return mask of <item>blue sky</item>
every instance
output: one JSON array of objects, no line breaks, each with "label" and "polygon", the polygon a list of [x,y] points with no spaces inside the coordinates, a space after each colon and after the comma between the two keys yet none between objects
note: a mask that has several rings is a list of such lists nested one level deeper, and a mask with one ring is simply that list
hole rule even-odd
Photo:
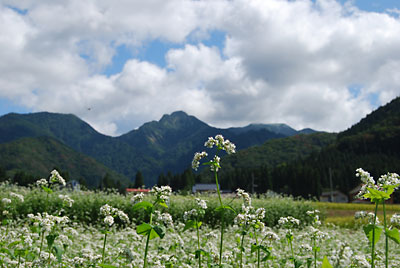
[{"label": "blue sky", "polygon": [[105,134],[119,135],[151,120],[157,120],[164,114],[179,110],[183,110],[212,125],[220,127],[241,126],[251,123],[286,123],[297,129],[308,127],[330,131],[339,131],[351,126],[372,110],[398,96],[400,86],[395,69],[400,65],[399,45],[400,27],[399,15],[400,3],[394,0],[368,1],[357,0],[336,2],[332,0],[306,1],[255,0],[213,1],[174,1],[131,2],[117,1],[112,6],[106,1],[87,1],[69,0],[64,3],[4,0],[0,7],[0,34],[6,38],[0,39],[0,71],[0,115],[12,112],[24,113],[42,111],[74,113]]}]

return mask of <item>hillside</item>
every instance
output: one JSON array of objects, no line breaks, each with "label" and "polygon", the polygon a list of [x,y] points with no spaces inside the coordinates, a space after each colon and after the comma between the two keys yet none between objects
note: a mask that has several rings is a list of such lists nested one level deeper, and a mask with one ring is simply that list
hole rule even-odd
[{"label": "hillside", "polygon": [[[280,192],[307,197],[311,195],[318,197],[324,189],[330,189],[330,176],[334,189],[347,193],[360,183],[359,179],[355,175],[355,170],[360,167],[368,171],[376,178],[388,172],[399,172],[400,162],[400,97],[374,111],[349,129],[338,134],[337,139],[327,146],[321,146],[321,149],[313,152],[307,157],[296,158],[289,162],[280,160],[275,162],[276,166],[270,165],[270,161],[275,158],[279,159],[279,152],[290,152],[287,146],[275,151],[264,146],[270,143],[276,147],[281,141],[289,145],[291,137],[272,141],[260,146],[240,152],[236,157],[228,158],[226,166],[234,166],[237,168],[224,177],[226,185],[230,185],[234,181],[245,181],[242,185],[245,189],[250,190],[249,182],[251,177],[255,177],[256,190],[262,192],[268,189]],[[328,134],[325,145],[334,137]],[[306,137],[311,138],[314,133]],[[292,149],[296,151],[296,145]],[[239,167],[243,162],[243,167]]]},{"label": "hillside", "polygon": [[112,170],[99,163],[94,159],[83,154],[75,151],[54,139],[49,137],[38,137],[36,138],[21,138],[5,144],[0,144],[0,165],[8,171],[8,175],[11,177],[17,172],[21,171],[36,176],[36,179],[47,177],[52,169],[56,167],[62,172],[68,173],[69,179],[73,179],[78,181],[83,179],[90,186],[98,186],[103,177],[108,173],[110,177],[121,182],[123,184],[128,184],[128,179]]},{"label": "hillside", "polygon": [[289,129],[291,135],[297,132],[288,126],[281,124],[249,126],[243,128],[221,129],[212,127],[192,116],[180,111],[164,116],[158,121],[148,122],[139,128],[118,137],[110,137],[99,133],[88,124],[72,114],[59,114],[46,112],[27,114],[10,114],[0,117],[0,144],[6,144],[22,138],[50,137],[80,153],[92,157],[109,168],[127,177],[132,180],[139,169],[143,174],[147,185],[153,185],[156,181],[159,174],[168,171],[175,172],[181,172],[190,165],[194,152],[202,149],[205,140],[210,136],[221,134],[235,142],[238,150],[261,144],[270,139],[281,138]]}]

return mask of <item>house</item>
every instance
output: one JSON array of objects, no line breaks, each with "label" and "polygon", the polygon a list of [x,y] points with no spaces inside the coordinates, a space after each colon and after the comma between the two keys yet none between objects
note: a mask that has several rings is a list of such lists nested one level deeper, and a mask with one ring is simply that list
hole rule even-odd
[{"label": "house", "polygon": [[80,184],[79,182],[75,180],[70,180],[72,181],[68,181],[66,184],[66,187],[72,190],[73,191],[79,191],[81,189]]},{"label": "house", "polygon": [[217,191],[217,188],[215,183],[213,184],[207,184],[199,183],[192,186],[192,193],[197,193],[212,192]]},{"label": "house", "polygon": [[126,188],[126,193],[131,193],[136,194],[141,193],[146,194],[150,192],[150,189],[133,188],[132,188]]},{"label": "house", "polygon": [[321,196],[320,197],[320,202],[329,202],[342,203],[346,203],[349,201],[348,196],[341,192],[337,190],[333,190],[335,191],[328,191],[322,192]]}]

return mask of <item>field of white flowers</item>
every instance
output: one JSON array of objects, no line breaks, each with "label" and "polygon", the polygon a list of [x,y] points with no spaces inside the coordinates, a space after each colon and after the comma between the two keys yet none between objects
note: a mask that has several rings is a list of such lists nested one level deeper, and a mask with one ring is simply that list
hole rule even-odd
[{"label": "field of white flowers", "polygon": [[[316,210],[310,202],[281,197],[268,197],[254,198],[241,189],[237,189],[236,196],[229,198],[221,196],[218,185],[219,156],[215,155],[211,160],[202,164],[210,166],[215,175],[217,195],[213,197],[201,196],[171,197],[172,191],[169,186],[153,186],[150,197],[142,195],[125,196],[114,193],[88,192],[69,192],[64,189],[65,181],[55,169],[47,179],[40,179],[34,186],[27,188],[4,183],[0,185],[0,215],[1,219],[0,236],[0,267],[184,267],[315,267],[329,268],[350,267],[400,267],[400,233],[398,229],[400,222],[400,215],[386,216],[385,202],[400,185],[400,177],[394,173],[385,174],[376,181],[364,170],[358,169],[356,174],[363,184],[358,198],[369,199],[375,206],[374,212],[356,212],[359,229],[346,229],[323,224],[320,211]],[[235,149],[233,144],[218,135],[205,142],[206,147],[233,153]],[[208,156],[206,152],[195,153],[193,168],[197,169],[202,159]],[[382,207],[383,219],[377,217],[378,207]]]},{"label": "field of white flowers", "polygon": [[[40,187],[27,188],[1,184],[1,201],[2,225],[0,229],[0,267],[144,267],[144,258],[147,239],[146,232],[140,234],[139,226],[149,222],[149,218],[136,219],[128,216],[126,205],[119,208],[108,205],[107,202],[117,204],[124,200],[133,208],[145,204],[156,204],[157,195],[165,200],[170,209],[180,203],[186,204],[182,218],[173,218],[164,207],[160,206],[153,211],[152,226],[160,226],[160,232],[149,240],[146,267],[199,267],[199,255],[201,260],[200,267],[219,267],[220,239],[220,224],[195,224],[194,218],[200,223],[207,213],[207,205],[215,201],[215,197],[175,196],[169,197],[169,191],[162,187],[156,187],[152,196],[146,197],[143,202],[141,195],[131,196],[118,195],[118,202],[112,200],[113,194],[81,192],[76,193],[47,188],[42,180]],[[294,211],[283,211],[278,224],[267,228],[261,219],[268,216],[268,202],[289,202],[279,197],[264,199],[253,199],[243,191],[237,191],[236,201],[242,205],[235,217],[225,228],[221,267],[295,267],[331,267],[371,267],[371,245],[361,226],[357,229],[348,229],[320,224],[317,210],[305,212],[300,222],[289,215],[283,215]],[[93,200],[97,195],[102,198],[94,201],[100,205],[97,223],[84,223],[67,212],[82,202],[78,210],[83,210],[86,203],[89,208],[89,201],[82,201],[83,196],[89,196],[88,200]],[[35,197],[50,203],[48,209],[58,201],[60,205],[50,214],[44,212],[29,213],[25,215],[12,215],[25,206],[28,213],[34,208]],[[393,241],[389,239],[389,267],[400,267],[400,247]],[[375,267],[385,267],[385,241],[381,239],[376,245]],[[362,218],[373,219],[373,214],[357,213],[357,217]],[[395,215],[391,224],[396,225],[398,221]],[[309,203],[301,205],[309,209]],[[42,186],[51,191],[43,191]],[[302,201],[293,201],[292,205]],[[292,237],[288,244],[288,235]],[[253,203],[258,208],[252,208]],[[262,209],[264,203],[267,209]],[[325,255],[327,261],[323,263]]]}]

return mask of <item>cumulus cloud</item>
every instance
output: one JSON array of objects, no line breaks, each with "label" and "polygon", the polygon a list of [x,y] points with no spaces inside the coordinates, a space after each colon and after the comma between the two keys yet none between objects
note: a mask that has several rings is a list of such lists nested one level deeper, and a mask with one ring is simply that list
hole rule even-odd
[{"label": "cumulus cloud", "polygon": [[[74,113],[87,121],[98,130],[109,135],[117,135],[177,110],[183,110],[213,125],[221,127],[240,126],[255,122],[268,123],[282,122],[299,129],[306,127],[330,131],[342,130],[357,122],[379,104],[384,104],[400,94],[400,80],[398,74],[400,63],[400,19],[391,13],[363,12],[349,2],[343,5],[333,0],[304,0],[292,1],[276,0],[190,1],[186,0],[164,1],[159,0],[143,1],[50,1],[4,0],[0,6],[0,97],[12,100],[35,111],[45,110],[55,112]],[[165,54],[166,67],[133,58],[126,61],[121,72],[107,77],[103,72],[112,62],[119,45],[123,45],[135,51],[153,40],[177,44],[178,48],[171,49]],[[203,42],[214,29],[227,34],[222,47],[207,46]],[[351,89],[356,85],[358,90],[356,95]],[[372,96],[377,99],[371,103]]]}]

